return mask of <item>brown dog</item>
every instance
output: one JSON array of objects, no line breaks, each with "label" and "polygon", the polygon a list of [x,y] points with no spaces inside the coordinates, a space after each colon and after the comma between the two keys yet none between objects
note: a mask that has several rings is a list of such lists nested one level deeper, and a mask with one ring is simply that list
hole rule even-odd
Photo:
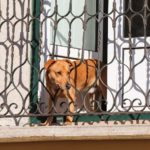
[{"label": "brown dog", "polygon": [[[59,92],[57,93],[57,97],[62,97],[67,98],[68,101],[70,105],[69,106],[69,111],[74,114],[74,103],[76,99],[76,91],[82,92],[83,91],[87,91],[91,93],[94,93],[97,89],[99,93],[99,94],[106,98],[106,88],[105,83],[106,85],[107,72],[106,67],[104,67],[97,79],[97,71],[98,65],[101,69],[103,67],[102,63],[94,59],[88,59],[81,62],[80,60],[74,61],[66,60],[68,59],[62,60],[51,60],[51,59],[46,62],[44,67],[46,70],[46,85],[48,90],[50,94],[54,97],[56,96],[56,92],[59,88]],[[67,121],[66,119],[67,124],[69,124],[73,121],[73,117],[69,116],[67,116]]]}]

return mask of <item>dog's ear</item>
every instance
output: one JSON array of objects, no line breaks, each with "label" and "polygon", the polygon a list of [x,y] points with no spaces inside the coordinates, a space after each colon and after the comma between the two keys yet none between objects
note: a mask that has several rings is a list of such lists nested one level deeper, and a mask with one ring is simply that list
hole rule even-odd
[{"label": "dog's ear", "polygon": [[55,63],[55,60],[50,59],[45,63],[44,67],[47,71],[49,67],[54,63]]},{"label": "dog's ear", "polygon": [[64,60],[69,64],[69,72],[70,72],[74,69],[74,65],[76,65],[73,63],[75,62],[68,59]]},{"label": "dog's ear", "polygon": [[74,67],[73,66],[73,62],[71,60],[67,59],[64,60],[69,64],[70,68]]}]

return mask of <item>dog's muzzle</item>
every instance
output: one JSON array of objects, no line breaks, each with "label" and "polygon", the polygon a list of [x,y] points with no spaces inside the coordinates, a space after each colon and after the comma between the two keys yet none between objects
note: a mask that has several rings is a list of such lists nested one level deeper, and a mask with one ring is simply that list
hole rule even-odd
[{"label": "dog's muzzle", "polygon": [[66,85],[66,89],[70,90],[69,89],[71,88],[71,86],[68,82]]}]

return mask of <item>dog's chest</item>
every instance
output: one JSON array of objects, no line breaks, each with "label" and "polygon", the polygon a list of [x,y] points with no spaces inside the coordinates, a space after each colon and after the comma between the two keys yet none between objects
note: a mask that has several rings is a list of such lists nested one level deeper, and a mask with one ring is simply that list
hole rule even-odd
[{"label": "dog's chest", "polygon": [[96,87],[93,87],[89,89],[88,93],[93,94],[91,93],[95,93],[96,89]]}]

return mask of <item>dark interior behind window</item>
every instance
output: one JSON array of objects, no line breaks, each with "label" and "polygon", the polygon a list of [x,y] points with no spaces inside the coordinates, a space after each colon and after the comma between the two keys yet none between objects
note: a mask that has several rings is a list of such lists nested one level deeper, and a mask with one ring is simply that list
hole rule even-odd
[{"label": "dark interior behind window", "polygon": [[[130,0],[124,0],[124,10],[125,14],[131,21],[131,28],[128,21],[124,16],[124,37],[129,37],[130,33],[130,27],[131,29],[131,37],[141,37],[145,35],[148,36],[150,36],[150,8],[149,10],[150,6],[150,1],[146,1],[148,2],[147,7],[148,8],[144,8],[144,4],[145,0],[138,0],[140,1],[135,0],[131,0],[131,2],[130,4]],[[144,29],[144,21],[142,20],[146,19],[147,24]]]}]

